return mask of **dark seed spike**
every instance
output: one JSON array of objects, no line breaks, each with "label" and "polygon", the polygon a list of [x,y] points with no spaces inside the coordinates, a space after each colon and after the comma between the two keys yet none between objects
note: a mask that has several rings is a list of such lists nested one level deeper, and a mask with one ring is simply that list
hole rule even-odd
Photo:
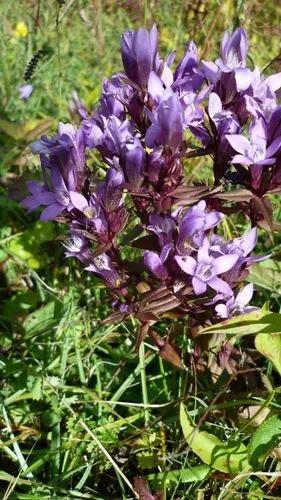
[{"label": "dark seed spike", "polygon": [[29,81],[31,78],[37,66],[40,59],[43,55],[43,50],[41,49],[37,51],[36,52],[28,63],[24,74],[24,79],[25,81]]}]

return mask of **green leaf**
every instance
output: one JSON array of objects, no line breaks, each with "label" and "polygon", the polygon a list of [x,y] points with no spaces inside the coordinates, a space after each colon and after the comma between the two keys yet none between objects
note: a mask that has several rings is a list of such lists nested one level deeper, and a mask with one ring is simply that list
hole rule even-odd
[{"label": "green leaf", "polygon": [[28,142],[34,139],[48,130],[52,124],[54,120],[49,117],[41,119],[31,119],[23,123],[16,123],[10,122],[6,120],[0,119],[0,128],[4,133],[12,138],[16,141],[24,141]]},{"label": "green leaf", "polygon": [[46,255],[41,251],[40,246],[43,243],[52,239],[54,235],[54,226],[50,223],[36,222],[33,227],[22,234],[16,235],[8,242],[5,248],[9,254],[27,263],[27,265],[33,269],[37,269],[46,264]]},{"label": "green leaf", "polygon": [[[272,334],[261,333],[256,336],[255,341],[255,346],[258,351],[262,354],[269,360],[271,361],[277,372],[281,375],[281,336]],[[281,314],[280,317],[281,319]]]},{"label": "green leaf", "polygon": [[63,306],[60,302],[56,301],[52,301],[45,305],[28,315],[26,319],[23,324],[26,338],[33,337],[34,335],[38,335],[50,331],[57,326],[62,315],[63,311]]},{"label": "green leaf", "polygon": [[234,317],[223,321],[215,325],[212,325],[202,329],[198,333],[197,335],[208,334],[244,335],[263,333],[268,334],[281,334],[281,314],[276,313],[272,313],[266,310],[261,309],[250,313]]},{"label": "green leaf", "polygon": [[198,430],[191,421],[183,404],[181,404],[180,411],[180,421],[185,439],[194,453],[199,456],[204,463],[219,471],[234,474],[240,473],[242,471],[249,468],[249,464],[247,458],[247,451],[245,446],[243,443],[231,441],[224,443],[214,435],[207,432]]},{"label": "green leaf", "polygon": [[164,487],[173,487],[178,486],[179,482],[184,483],[189,483],[201,481],[205,479],[211,471],[210,467],[206,465],[201,465],[183,469],[164,472],[159,473],[149,474],[146,478],[151,484],[153,488]]},{"label": "green leaf", "polygon": [[251,266],[249,275],[247,281],[251,282],[262,288],[271,292],[276,293],[280,292],[281,286],[281,263],[273,259],[268,260],[255,265]]},{"label": "green leaf", "polygon": [[248,459],[251,466],[255,469],[261,470],[263,466],[265,460],[269,453],[277,446],[281,439],[281,416],[277,415],[273,415],[262,423],[253,435],[251,440],[248,446]]}]

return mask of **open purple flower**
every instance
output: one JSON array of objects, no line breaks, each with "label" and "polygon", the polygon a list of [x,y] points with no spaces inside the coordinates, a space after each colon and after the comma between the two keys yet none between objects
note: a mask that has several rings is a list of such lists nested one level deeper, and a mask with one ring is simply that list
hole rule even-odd
[{"label": "open purple flower", "polygon": [[226,298],[233,294],[231,287],[226,282],[220,278],[218,276],[230,270],[236,263],[238,259],[238,255],[233,254],[225,255],[215,258],[209,255],[209,242],[207,238],[205,238],[201,247],[199,248],[197,256],[197,262],[192,256],[175,256],[175,259],[180,268],[188,275],[192,276],[192,283],[195,294],[200,295],[206,292],[208,286],[217,292],[222,293]]},{"label": "open purple flower", "polygon": [[237,315],[246,314],[258,309],[257,307],[249,306],[247,305],[252,298],[254,289],[253,290],[253,285],[251,282],[239,291],[236,297],[231,297],[225,304],[223,303],[216,305],[215,310],[218,316],[223,319],[226,319]]},{"label": "open purple flower", "polygon": [[120,189],[124,182],[124,177],[121,171],[111,167],[108,171],[105,180],[99,184],[96,193],[93,193],[88,200],[83,194],[71,191],[70,197],[73,207],[81,213],[80,223],[85,225],[88,229],[93,231],[103,243],[112,242],[115,236],[123,227],[126,221],[127,216],[125,208],[122,201],[122,191]]},{"label": "open purple flower", "polygon": [[227,135],[226,138],[236,152],[239,153],[232,158],[231,163],[235,164],[250,165],[257,165],[261,166],[274,164],[276,160],[274,156],[281,148],[281,136],[277,138],[267,147],[267,131],[265,122],[263,118],[259,118],[254,120],[250,128],[250,140],[242,135],[237,134]]},{"label": "open purple flower", "polygon": [[66,184],[58,168],[53,167],[51,173],[51,182],[52,186],[49,190],[47,186],[34,181],[27,182],[27,186],[31,194],[20,203],[31,212],[41,205],[47,207],[41,212],[40,220],[53,220],[65,210],[69,212],[73,209],[73,205],[71,201],[70,192],[69,188]]}]

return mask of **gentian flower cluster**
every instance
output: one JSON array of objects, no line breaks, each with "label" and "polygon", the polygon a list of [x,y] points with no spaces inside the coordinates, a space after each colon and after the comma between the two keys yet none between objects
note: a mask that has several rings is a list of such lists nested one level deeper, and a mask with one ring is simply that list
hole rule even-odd
[{"label": "gentian flower cluster", "polygon": [[[40,155],[44,183],[28,182],[29,195],[21,203],[31,212],[41,207],[41,220],[55,220],[68,224],[70,239],[64,243],[67,257],[76,257],[86,269],[103,280],[114,298],[112,321],[132,314],[144,325],[152,324],[172,311],[178,317],[191,317],[198,326],[252,310],[248,304],[254,291],[251,284],[241,288],[251,264],[263,258],[251,255],[257,240],[257,222],[262,217],[255,211],[267,202],[265,195],[281,187],[281,107],[277,103],[276,91],[281,87],[281,74],[264,77],[258,69],[247,67],[248,40],[244,29],[236,29],[233,34],[224,33],[220,57],[214,61],[200,61],[195,44],[190,42],[182,59],[175,65],[175,52],[163,60],[159,54],[157,29],[154,25],[151,30],[141,29],[123,34],[121,48],[124,71],[104,81],[99,107],[92,113],[88,112],[75,94],[71,110],[79,115],[80,125],[60,124],[58,132],[53,138],[43,137],[32,144],[33,152]],[[214,186],[186,185],[185,171],[196,156],[211,156],[213,163]],[[220,224],[225,214],[241,211],[253,226],[245,235],[226,242],[220,235]],[[97,166],[94,171],[87,166],[87,154],[94,149]],[[100,163],[106,171],[104,178],[99,179]]]}]

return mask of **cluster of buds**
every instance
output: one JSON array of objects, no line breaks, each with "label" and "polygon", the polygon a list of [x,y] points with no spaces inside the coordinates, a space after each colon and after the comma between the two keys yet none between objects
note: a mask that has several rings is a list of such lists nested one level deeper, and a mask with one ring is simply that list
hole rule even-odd
[{"label": "cluster of buds", "polygon": [[[190,42],[183,58],[173,72],[174,52],[164,60],[158,54],[158,30],[153,26],[151,30],[141,29],[123,34],[121,48],[124,70],[103,83],[102,96],[97,110],[90,114],[75,96],[74,106],[80,118],[80,125],[60,124],[58,132],[53,138],[43,137],[32,145],[33,152],[40,155],[44,184],[30,180],[28,187],[30,195],[21,202],[29,211],[42,207],[41,220],[56,220],[68,224],[71,236],[65,244],[67,257],[77,257],[86,269],[102,279],[113,295],[115,313],[111,315],[111,321],[133,314],[143,325],[152,324],[169,311],[180,317],[188,315],[199,325],[249,311],[253,288],[251,284],[240,288],[247,275],[249,265],[263,258],[251,256],[257,240],[257,211],[266,203],[265,194],[281,187],[281,106],[277,105],[276,92],[281,85],[281,73],[264,78],[258,70],[247,68],[247,37],[244,29],[238,29],[231,35],[225,32],[221,46],[221,57],[214,62],[199,60],[195,44]],[[209,155],[213,161],[214,186],[186,185],[183,172],[193,157]],[[251,220],[252,228],[242,236],[225,242],[217,230],[224,213],[243,212]],[[94,171],[86,166],[87,152],[94,149],[107,172],[103,179],[98,178],[99,167]],[[126,258],[126,248],[130,246],[138,249]]]}]

